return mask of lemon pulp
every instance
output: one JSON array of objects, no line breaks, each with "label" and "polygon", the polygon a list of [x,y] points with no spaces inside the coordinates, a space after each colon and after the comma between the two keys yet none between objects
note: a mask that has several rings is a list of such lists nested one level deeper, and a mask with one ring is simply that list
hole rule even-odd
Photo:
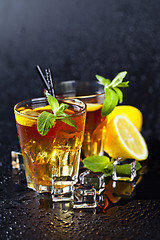
[{"label": "lemon pulp", "polygon": [[113,118],[107,126],[106,133],[105,146],[105,150],[111,157],[116,158],[120,157],[123,158],[133,158],[137,160],[145,160],[148,156],[148,150],[147,145],[142,135],[141,134],[133,124],[130,120],[123,116],[119,115],[117,115],[114,119]]}]

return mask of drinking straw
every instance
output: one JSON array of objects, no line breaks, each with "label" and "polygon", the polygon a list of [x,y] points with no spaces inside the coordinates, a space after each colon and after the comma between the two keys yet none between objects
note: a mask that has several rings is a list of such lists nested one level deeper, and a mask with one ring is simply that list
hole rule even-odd
[{"label": "drinking straw", "polygon": [[40,76],[48,91],[50,91],[50,87],[42,72],[41,67],[40,69],[39,65],[37,65],[36,68]]},{"label": "drinking straw", "polygon": [[45,68],[46,78],[47,82],[49,86],[49,91],[52,96],[55,97],[55,93],[53,81],[51,73],[50,68],[46,69]]}]

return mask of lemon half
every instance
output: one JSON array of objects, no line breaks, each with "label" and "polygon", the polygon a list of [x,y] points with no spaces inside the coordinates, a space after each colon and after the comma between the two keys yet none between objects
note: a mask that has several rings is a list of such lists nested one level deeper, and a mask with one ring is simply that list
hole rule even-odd
[{"label": "lemon half", "polygon": [[139,131],[141,131],[143,122],[143,116],[140,110],[133,106],[127,105],[119,105],[121,106],[116,106],[114,110],[108,115],[108,124],[115,116],[119,115],[122,115],[128,118],[135,126]]},{"label": "lemon half", "polygon": [[104,149],[110,156],[111,157],[116,158],[120,157],[121,158],[130,158],[138,160],[143,160],[147,159],[148,155],[148,150],[147,145],[142,135],[141,134],[130,120],[124,116],[118,114],[115,118],[111,119],[107,126],[106,131],[105,144]]}]

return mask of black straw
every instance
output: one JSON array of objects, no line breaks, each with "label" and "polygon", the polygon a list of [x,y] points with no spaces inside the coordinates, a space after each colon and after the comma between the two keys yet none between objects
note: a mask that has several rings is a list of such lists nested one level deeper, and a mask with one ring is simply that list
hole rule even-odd
[{"label": "black straw", "polygon": [[39,66],[38,64],[36,67],[36,68],[40,76],[43,81],[43,83],[44,83],[47,90],[53,97],[55,97],[55,93],[54,86],[52,78],[51,72],[49,68],[47,69],[45,69],[46,77],[44,75],[40,67]]},{"label": "black straw", "polygon": [[40,76],[43,81],[43,82],[45,85],[45,86],[49,92],[50,86],[49,87],[48,83],[45,78],[38,64],[36,67],[36,68]]},{"label": "black straw", "polygon": [[50,69],[45,69],[46,77],[47,82],[49,86],[49,93],[54,97],[55,97],[55,93],[54,86],[51,73]]}]

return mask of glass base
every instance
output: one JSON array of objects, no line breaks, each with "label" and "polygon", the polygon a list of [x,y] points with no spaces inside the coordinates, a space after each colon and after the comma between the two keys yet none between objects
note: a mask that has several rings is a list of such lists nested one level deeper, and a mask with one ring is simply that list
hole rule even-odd
[{"label": "glass base", "polygon": [[52,192],[51,190],[52,198],[53,202],[64,201],[71,201],[73,198],[73,181],[67,181],[53,180],[52,187]]},{"label": "glass base", "polygon": [[50,186],[36,185],[32,183],[27,183],[27,187],[39,193],[51,193],[51,188],[53,187]]},{"label": "glass base", "polygon": [[52,208],[56,211],[54,212],[58,212],[58,215],[60,211],[66,211],[64,212],[69,211],[73,209],[73,202],[71,201],[60,201],[62,202],[59,201],[57,202],[52,202],[53,206],[52,204]]},{"label": "glass base", "polygon": [[80,203],[79,204],[77,203],[75,204],[74,202],[73,209],[86,209],[91,208],[92,209],[97,207],[97,204],[95,203],[91,203],[93,204],[89,203],[82,203],[84,204]]}]

